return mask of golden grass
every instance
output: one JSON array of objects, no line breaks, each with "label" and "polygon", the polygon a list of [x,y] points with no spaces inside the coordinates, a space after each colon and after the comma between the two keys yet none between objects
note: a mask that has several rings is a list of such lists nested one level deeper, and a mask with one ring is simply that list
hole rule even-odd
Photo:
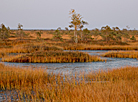
[{"label": "golden grass", "polygon": [[77,62],[91,62],[104,61],[106,60],[103,60],[96,56],[90,56],[89,54],[81,52],[72,52],[56,51],[47,51],[45,52],[40,51],[36,52],[27,54],[22,54],[14,56],[7,56],[2,58],[2,61],[7,62],[15,62],[30,63],[62,63]]},{"label": "golden grass", "polygon": [[113,52],[108,52],[102,55],[102,56],[107,57],[111,57],[124,58],[138,58],[138,51],[116,51],[118,52],[115,51]]},{"label": "golden grass", "polygon": [[0,50],[0,58],[1,58],[7,55],[8,53],[7,54],[4,50],[6,49],[2,50],[4,49]]},{"label": "golden grass", "polygon": [[59,46],[63,48],[65,50],[138,50],[138,43],[129,43],[129,45],[105,45],[91,44],[79,43],[77,44],[73,43],[69,43],[63,42],[65,43],[48,43],[46,44],[52,45]]},{"label": "golden grass", "polygon": [[89,73],[88,75],[84,75],[90,80],[95,78],[100,80],[90,81],[88,83],[84,80],[85,78],[81,81],[77,81],[74,79],[69,80],[66,76],[64,79],[59,75],[48,75],[47,72],[41,69],[34,69],[36,70],[30,69],[25,69],[6,66],[0,64],[0,89],[4,91],[8,90],[12,90],[13,92],[17,91],[17,95],[14,95],[14,100],[16,100],[18,96],[18,101],[24,101],[22,100],[29,101],[34,101],[59,102],[137,102],[138,100],[138,68],[136,67],[129,67],[118,69],[110,70],[106,72],[103,71],[95,73]]},{"label": "golden grass", "polygon": [[138,46],[128,46],[124,45],[126,46],[116,45],[109,46],[107,45],[103,46],[97,45],[91,45],[85,44],[71,45],[72,44],[65,46],[64,44],[63,46],[65,50],[138,50]]},{"label": "golden grass", "polygon": [[50,50],[54,51],[57,51],[58,50],[62,51],[63,49],[56,46],[53,46],[47,45],[43,43],[33,43],[35,44],[30,43],[29,45],[29,43],[27,44],[15,45],[14,47],[6,49],[1,49],[1,51],[9,53],[29,53],[37,51],[52,51]]},{"label": "golden grass", "polygon": [[87,80],[98,81],[110,81],[114,82],[121,81],[138,81],[138,68],[136,67],[124,67],[126,68],[122,68],[112,69],[113,70],[109,69],[106,71],[100,70],[95,74],[92,72],[91,72],[86,76],[87,78]]}]

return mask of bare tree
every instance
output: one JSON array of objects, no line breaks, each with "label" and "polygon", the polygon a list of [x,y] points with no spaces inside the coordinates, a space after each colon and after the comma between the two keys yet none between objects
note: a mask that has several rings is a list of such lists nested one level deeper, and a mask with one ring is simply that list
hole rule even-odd
[{"label": "bare tree", "polygon": [[82,19],[81,15],[76,13],[74,9],[72,9],[69,14],[71,15],[71,23],[70,21],[71,25],[69,25],[70,29],[72,27],[74,27],[74,37],[75,43],[78,43],[78,39],[77,34],[76,32],[79,27],[81,23],[81,19]]},{"label": "bare tree", "polygon": [[23,30],[22,27],[24,26],[19,23],[18,26],[18,35],[20,38],[21,41],[23,38]]}]

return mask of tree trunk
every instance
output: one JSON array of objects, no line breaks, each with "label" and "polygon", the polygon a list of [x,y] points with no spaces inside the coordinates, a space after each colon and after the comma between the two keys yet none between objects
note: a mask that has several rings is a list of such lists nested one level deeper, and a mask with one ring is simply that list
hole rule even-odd
[{"label": "tree trunk", "polygon": [[82,31],[80,27],[81,37],[81,41],[83,41],[82,35]]},{"label": "tree trunk", "polygon": [[75,43],[78,43],[77,35],[76,30],[77,32],[77,27],[75,25],[74,36]]},{"label": "tree trunk", "polygon": [[77,35],[76,33],[75,43],[78,43]]}]

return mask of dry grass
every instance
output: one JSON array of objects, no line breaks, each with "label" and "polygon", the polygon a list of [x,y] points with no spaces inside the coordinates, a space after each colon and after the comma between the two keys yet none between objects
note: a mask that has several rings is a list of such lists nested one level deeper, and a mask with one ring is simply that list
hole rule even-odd
[{"label": "dry grass", "polygon": [[63,45],[63,46],[65,50],[138,50],[138,46],[126,45],[114,45],[110,46],[106,45],[105,46],[95,45],[81,44],[74,45],[68,44],[65,45],[67,46]]},{"label": "dry grass", "polygon": [[129,43],[129,45],[105,45],[91,44],[79,43],[77,44],[73,43],[69,43],[63,42],[65,43],[48,43],[46,44],[52,45],[59,46],[63,48],[65,50],[138,50],[138,43]]},{"label": "dry grass", "polygon": [[118,52],[115,51],[113,52],[108,52],[103,55],[105,57],[111,57],[124,58],[138,58],[138,51],[125,51],[127,52],[123,51],[116,51]]},{"label": "dry grass", "polygon": [[56,51],[37,51],[37,52],[26,54],[22,54],[14,56],[7,56],[2,58],[2,61],[7,62],[14,62],[29,63],[27,62],[32,63],[62,63],[77,62],[92,62],[103,61],[105,60],[101,60],[99,57],[95,56],[90,56],[89,54],[81,52],[72,52]]},{"label": "dry grass", "polygon": [[63,49],[56,46],[51,46],[53,45],[49,46],[51,45],[47,45],[43,43],[30,43],[26,44],[16,45],[14,47],[6,49],[2,49],[1,51],[9,53],[29,53],[37,51],[55,51],[59,50],[62,51]]},{"label": "dry grass", "polygon": [[83,77],[83,80],[78,82],[74,79],[68,80],[67,76],[63,79],[64,78],[59,75],[48,75],[47,72],[41,69],[35,69],[37,70],[29,69],[22,69],[13,67],[5,66],[1,64],[0,65],[0,89],[4,91],[8,90],[12,90],[12,91],[17,93],[18,94],[14,95],[13,100],[24,101],[22,100],[29,101],[34,101],[59,102],[137,102],[138,100],[138,68],[133,67],[129,67],[118,69],[116,69],[105,72],[89,73],[86,78],[89,78],[89,80],[94,79],[94,78],[99,80],[97,80],[86,83]]},{"label": "dry grass", "polygon": [[8,53],[4,50],[6,49],[1,49],[0,52],[0,58],[1,58],[7,55]]},{"label": "dry grass", "polygon": [[95,74],[92,72],[91,72],[86,76],[87,78],[87,80],[98,81],[109,81],[113,82],[124,81],[138,81],[138,68],[136,67],[125,67],[125,68],[111,69],[113,70],[109,69],[106,71],[100,70]]}]

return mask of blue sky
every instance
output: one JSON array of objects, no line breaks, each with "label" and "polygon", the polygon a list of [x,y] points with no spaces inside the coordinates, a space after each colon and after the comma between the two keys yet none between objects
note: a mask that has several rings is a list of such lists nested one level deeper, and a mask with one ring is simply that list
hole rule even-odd
[{"label": "blue sky", "polygon": [[120,28],[126,28],[127,24],[131,29],[135,29],[134,28],[138,30],[138,0],[0,0],[0,23],[3,23],[13,29],[16,29],[19,23],[23,24],[23,28],[26,29],[55,29],[59,27],[64,28],[69,26],[70,19],[69,16],[69,12],[71,9],[75,9],[77,13],[79,13],[82,15],[83,19],[89,23],[90,24],[84,27],[86,27],[90,29],[99,28],[103,26],[108,25],[112,27],[118,26]]}]

